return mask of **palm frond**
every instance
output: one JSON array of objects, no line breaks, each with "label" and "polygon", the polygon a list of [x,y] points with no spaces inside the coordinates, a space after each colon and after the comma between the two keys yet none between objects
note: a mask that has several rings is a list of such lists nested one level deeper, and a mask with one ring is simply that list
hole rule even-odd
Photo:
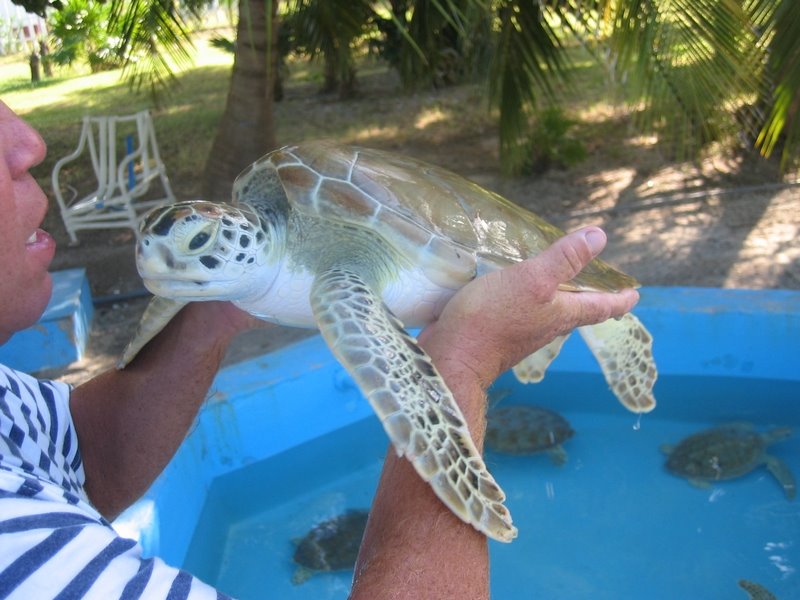
[{"label": "palm frond", "polygon": [[346,80],[353,68],[353,45],[355,40],[363,35],[369,21],[373,14],[372,3],[366,0],[293,0],[287,3],[284,24],[290,28],[294,48],[312,58],[322,55],[335,65],[337,74],[341,80]]},{"label": "palm frond", "polygon": [[187,26],[175,3],[170,0],[112,0],[111,27],[119,26],[122,33],[121,51],[125,57],[123,75],[134,89],[148,88],[154,96],[163,91],[174,78],[174,71],[189,65],[192,61],[189,49],[193,46]]},{"label": "palm frond", "polygon": [[378,26],[385,39],[385,44],[391,47],[384,55],[397,70],[404,84],[408,88],[441,83],[445,84],[464,79],[480,69],[488,42],[492,1],[485,0],[391,0],[389,9],[384,11],[389,14],[389,19],[376,18],[384,23]]},{"label": "palm frond", "polygon": [[554,24],[568,22],[569,4],[555,2],[548,5],[543,3],[508,0],[500,4],[496,18],[497,27],[493,62],[490,69],[489,88],[490,103],[499,107],[500,117],[499,125],[502,162],[507,171],[514,171],[524,160],[530,110],[538,104],[541,96],[550,101],[556,101],[558,84],[567,81],[570,65],[560,33]]},{"label": "palm frond", "polygon": [[612,51],[617,57],[618,77],[627,80],[631,91],[645,106],[641,114],[641,126],[659,131],[662,141],[669,143],[676,152],[688,154],[704,143],[720,137],[725,130],[744,126],[754,130],[754,123],[734,121],[735,107],[761,94],[763,83],[758,74],[764,58],[746,12],[737,0],[636,0],[616,4],[610,41]]},{"label": "palm frond", "polygon": [[800,154],[800,4],[795,0],[756,0],[748,6],[754,26],[759,36],[759,45],[763,47],[766,55],[763,77],[770,85],[763,99],[765,104],[762,125],[756,143],[764,156],[769,156],[783,142],[781,165],[787,167],[789,162]]}]

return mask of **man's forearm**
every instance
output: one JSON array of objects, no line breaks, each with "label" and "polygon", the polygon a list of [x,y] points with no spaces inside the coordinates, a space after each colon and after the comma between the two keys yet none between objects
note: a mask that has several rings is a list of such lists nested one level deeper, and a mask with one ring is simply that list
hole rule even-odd
[{"label": "man's forearm", "polygon": [[[351,598],[377,600],[390,599],[440,600],[446,598],[456,598],[468,600],[486,600],[489,596],[489,566],[487,540],[484,535],[459,519],[439,500],[429,485],[421,479],[407,459],[397,456],[392,447],[389,448],[356,568]],[[485,393],[473,374],[465,371],[461,366],[442,360],[439,370],[458,401],[476,443],[481,449],[485,425]],[[442,354],[432,343],[425,347],[425,337],[420,342],[434,359],[445,358],[446,349],[442,347]]]},{"label": "man's forearm", "polygon": [[70,406],[78,437],[86,476],[86,490],[97,509],[108,518],[113,518],[144,493],[173,456],[195,418],[220,365],[228,344],[236,332],[236,328],[208,322],[216,316],[211,306],[191,305],[177,315],[161,334],[154,338],[124,370],[107,372],[73,390]]}]

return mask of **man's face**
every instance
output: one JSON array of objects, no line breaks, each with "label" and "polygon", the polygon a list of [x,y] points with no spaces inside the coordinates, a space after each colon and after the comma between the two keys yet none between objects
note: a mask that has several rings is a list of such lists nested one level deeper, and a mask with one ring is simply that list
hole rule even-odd
[{"label": "man's face", "polygon": [[34,324],[48,304],[52,289],[52,281],[47,270],[55,251],[55,243],[51,236],[39,228],[44,218],[48,204],[46,195],[29,173],[29,169],[42,161],[47,148],[38,133],[19,118],[8,106],[0,101],[0,343],[4,343],[15,332]]}]

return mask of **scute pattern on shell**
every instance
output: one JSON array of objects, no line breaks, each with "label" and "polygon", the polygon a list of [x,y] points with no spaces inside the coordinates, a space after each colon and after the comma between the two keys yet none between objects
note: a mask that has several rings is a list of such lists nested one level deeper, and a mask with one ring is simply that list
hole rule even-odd
[{"label": "scute pattern on shell", "polygon": [[[277,172],[289,202],[295,210],[311,215],[322,216],[370,228],[394,243],[409,259],[437,277],[447,272],[446,285],[458,287],[475,277],[480,259],[501,267],[540,253],[565,233],[532,213],[452,172],[412,158],[378,150],[316,142],[277,150],[255,164],[256,168],[273,167]],[[615,291],[638,285],[635,279],[614,269],[596,258],[574,281],[574,289]],[[234,185],[240,188],[246,184],[249,173],[244,173]]]}]

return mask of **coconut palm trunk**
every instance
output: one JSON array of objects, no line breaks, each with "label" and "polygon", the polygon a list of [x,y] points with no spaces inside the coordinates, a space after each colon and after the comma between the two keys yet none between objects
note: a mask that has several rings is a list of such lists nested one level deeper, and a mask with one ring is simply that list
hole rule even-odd
[{"label": "coconut palm trunk", "polygon": [[248,165],[276,146],[276,140],[273,116],[273,87],[278,58],[277,37],[277,10],[278,0],[240,0],[235,53],[231,80],[225,107],[206,165],[203,189],[206,198],[215,201],[228,201],[234,178]]}]

